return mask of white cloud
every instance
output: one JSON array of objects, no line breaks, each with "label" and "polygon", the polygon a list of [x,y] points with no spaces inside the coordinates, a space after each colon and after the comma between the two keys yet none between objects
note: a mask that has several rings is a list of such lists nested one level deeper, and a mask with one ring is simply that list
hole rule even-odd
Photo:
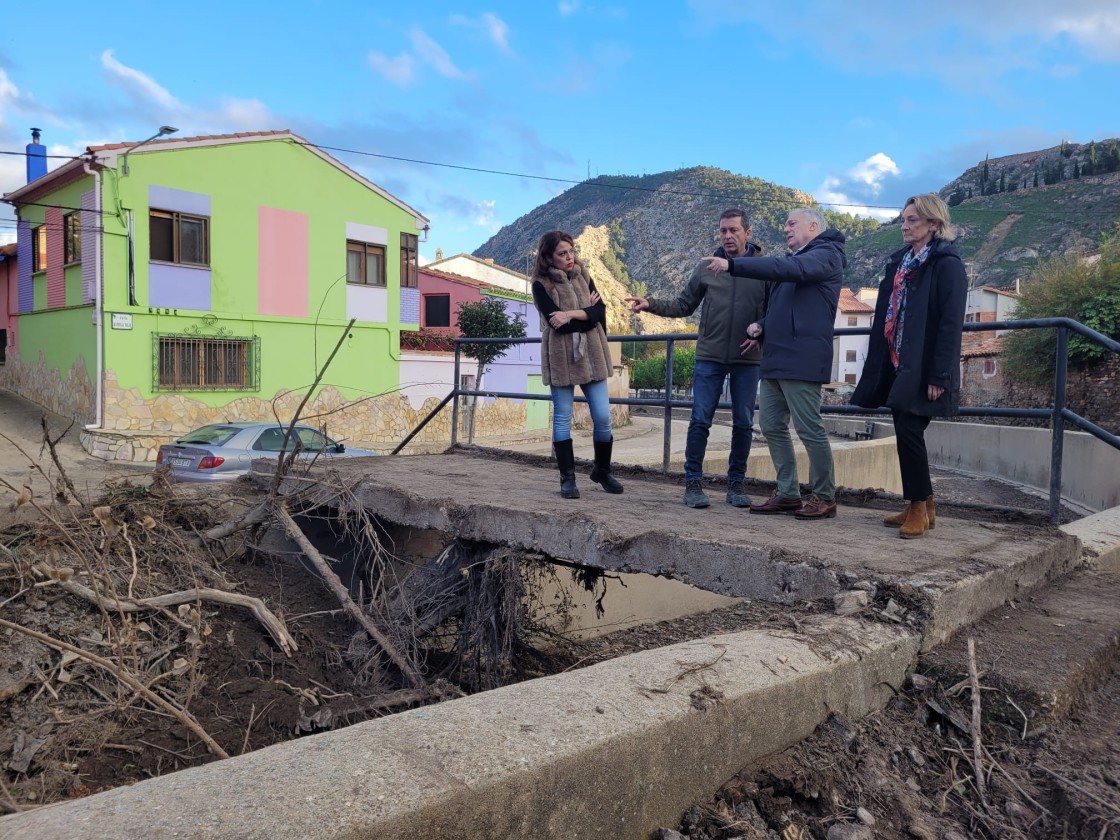
[{"label": "white cloud", "polygon": [[496,200],[484,200],[475,204],[475,214],[472,221],[476,226],[487,227],[492,227],[494,224]]},{"label": "white cloud", "polygon": [[829,173],[818,188],[813,191],[814,197],[823,205],[835,210],[874,218],[884,221],[894,218],[898,212],[897,208],[885,208],[877,206],[877,200],[889,183],[901,175],[900,169],[888,155],[879,152],[858,163],[841,174]]},{"label": "white cloud", "polygon": [[795,26],[788,5],[761,3],[728,4],[722,0],[689,0],[689,5],[700,24],[710,29],[741,23],[762,30],[790,51],[813,51],[838,69],[875,76],[904,73],[916,78],[935,77],[964,92],[998,92],[1000,78],[1014,70],[1046,67],[1049,50],[1067,41],[1087,58],[1104,61],[1120,61],[1120,8],[1114,3],[1106,4],[1098,0],[984,0],[942,0],[935,13],[922,16],[920,25],[915,25],[914,8],[888,0],[863,0],[856,15],[848,5],[822,0],[805,0],[797,5]]},{"label": "white cloud", "polygon": [[468,80],[473,76],[464,72],[454,64],[449,55],[438,43],[418,27],[414,27],[409,34],[417,58],[431,66],[442,75],[448,78]]},{"label": "white cloud", "polygon": [[414,80],[414,59],[406,53],[402,53],[395,58],[391,58],[379,52],[371,52],[368,57],[369,64],[384,77],[391,82],[401,87],[406,87]]},{"label": "white cloud", "polygon": [[508,38],[509,29],[506,23],[494,14],[489,12],[485,12],[482,17],[492,41],[504,50],[509,50]]},{"label": "white cloud", "polygon": [[1099,3],[1073,2],[1047,5],[1047,9],[1056,19],[1052,22],[1058,32],[1064,33],[1085,46],[1092,56],[1105,60],[1120,60],[1120,9],[1114,5],[1107,9],[1101,8]]},{"label": "white cloud", "polygon": [[101,54],[101,64],[111,81],[118,83],[125,92],[138,99],[151,101],[168,110],[179,110],[184,107],[172,94],[145,73],[125,65],[115,59],[111,48]]},{"label": "white cloud", "polygon": [[461,14],[452,15],[450,22],[454,25],[464,26],[472,28],[481,29],[491,41],[503,51],[509,51],[509,27],[504,21],[492,12],[485,12],[479,18],[474,19]]},{"label": "white cloud", "polygon": [[562,0],[558,4],[558,11],[563,16],[567,16],[576,12],[580,7],[580,0]]},{"label": "white cloud", "polygon": [[243,99],[228,97],[222,100],[221,105],[215,116],[220,123],[233,129],[242,130],[262,130],[279,128],[271,111],[264,103],[255,99]]}]

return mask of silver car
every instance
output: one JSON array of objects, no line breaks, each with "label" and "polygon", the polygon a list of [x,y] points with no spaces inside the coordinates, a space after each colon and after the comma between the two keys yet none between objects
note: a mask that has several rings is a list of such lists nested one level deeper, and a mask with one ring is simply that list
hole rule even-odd
[{"label": "silver car", "polygon": [[[228,481],[249,473],[253,460],[263,458],[277,459],[280,454],[287,426],[272,422],[232,422],[206,425],[160,447],[157,456],[157,464],[168,466],[172,480],[190,482]],[[374,451],[347,448],[310,426],[296,425],[286,451],[292,451],[297,441],[302,445],[298,459],[309,462],[316,459],[364,457],[377,455]]]}]

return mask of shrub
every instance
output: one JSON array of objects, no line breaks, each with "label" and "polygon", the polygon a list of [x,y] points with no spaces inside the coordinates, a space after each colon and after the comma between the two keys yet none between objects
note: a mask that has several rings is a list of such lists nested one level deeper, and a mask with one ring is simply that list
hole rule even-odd
[{"label": "shrub", "polygon": [[[1104,242],[1100,260],[1090,266],[1074,256],[1056,257],[1040,265],[1023,286],[1014,317],[1020,319],[1056,317],[1066,317],[1076,320],[1113,339],[1120,340],[1120,242],[1114,234]],[[1042,383],[1052,378],[1055,366],[1055,342],[1052,330],[1019,330],[1006,335],[1003,352],[1008,377],[1015,381]],[[1098,344],[1072,333],[1069,342],[1069,361],[1075,367],[1085,367],[1100,359],[1107,351]]]}]

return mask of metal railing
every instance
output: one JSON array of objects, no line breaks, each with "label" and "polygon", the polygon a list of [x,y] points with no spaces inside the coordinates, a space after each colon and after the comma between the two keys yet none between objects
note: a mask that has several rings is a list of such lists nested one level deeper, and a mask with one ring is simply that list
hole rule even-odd
[{"label": "metal railing", "polygon": [[[1074,332],[1115,353],[1120,353],[1120,343],[1070,318],[1044,318],[1006,321],[965,323],[964,332],[989,332],[1025,329],[1055,329],[1057,333],[1052,405],[1048,408],[1027,408],[992,406],[961,406],[959,414],[966,417],[999,417],[1049,420],[1051,428],[1051,459],[1049,497],[1049,514],[1051,521],[1057,521],[1060,511],[1064,433],[1067,422],[1120,450],[1120,437],[1082,417],[1066,407],[1065,396],[1068,368],[1068,350],[1069,332]],[[454,342],[454,388],[391,452],[396,455],[450,402],[452,406],[451,443],[457,445],[460,407],[458,396],[551,401],[551,395],[459,388],[462,347],[468,344],[540,344],[541,338],[457,338]],[[662,471],[668,472],[672,438],[672,408],[691,408],[692,401],[673,398],[673,360],[675,344],[679,342],[696,342],[695,332],[647,335],[607,336],[609,342],[664,342],[666,349],[665,387],[663,398],[610,397],[610,404],[661,407],[664,413]],[[849,405],[822,405],[822,413],[844,415],[890,415],[889,408],[870,409]],[[870,327],[849,327],[834,329],[834,336],[870,335]],[[720,402],[718,408],[731,409],[730,403]],[[576,402],[587,402],[583,396],[577,396]]]}]

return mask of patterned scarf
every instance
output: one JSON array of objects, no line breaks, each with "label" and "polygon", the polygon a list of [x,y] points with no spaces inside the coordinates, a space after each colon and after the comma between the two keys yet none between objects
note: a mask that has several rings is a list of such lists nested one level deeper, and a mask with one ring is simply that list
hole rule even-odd
[{"label": "patterned scarf", "polygon": [[899,364],[905,317],[907,292],[911,284],[910,280],[928,259],[933,241],[932,240],[915,255],[912,250],[907,252],[895,274],[892,293],[888,305],[884,325],[884,334],[888,344],[891,361],[896,370]]}]

